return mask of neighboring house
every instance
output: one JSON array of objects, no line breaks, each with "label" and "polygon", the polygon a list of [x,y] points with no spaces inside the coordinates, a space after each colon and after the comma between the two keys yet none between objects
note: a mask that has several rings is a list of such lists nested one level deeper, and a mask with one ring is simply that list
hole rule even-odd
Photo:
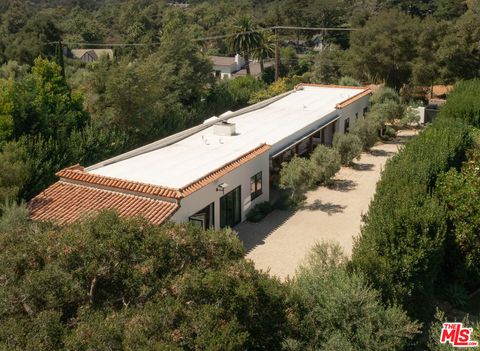
[{"label": "neighboring house", "polygon": [[238,54],[234,57],[212,56],[208,56],[212,62],[213,66],[213,70],[215,77],[222,79],[228,78],[232,78],[232,75],[236,72],[242,69],[245,65],[245,60]]},{"label": "neighboring house", "polygon": [[62,224],[74,222],[85,215],[103,209],[116,209],[121,216],[143,216],[153,224],[160,224],[170,219],[176,222],[191,222],[205,228],[233,227],[245,219],[248,212],[253,206],[270,199],[270,185],[277,180],[282,162],[288,161],[293,155],[310,153],[317,144],[331,145],[334,134],[347,132],[364,114],[368,107],[371,92],[369,88],[301,84],[291,91],[235,112],[228,112],[221,116],[209,118],[202,124],[153,143],[86,168],[78,165],[63,170],[57,173],[60,180],[32,199],[29,204],[32,219],[42,221],[54,221]]},{"label": "neighboring house", "polygon": [[73,49],[72,51],[71,49],[71,54],[72,58],[81,60],[85,62],[92,62],[97,60],[101,57],[106,55],[109,59],[113,59],[114,55],[114,53],[112,49]]},{"label": "neighboring house", "polygon": [[[238,53],[235,57],[213,56],[208,56],[212,62],[213,66],[213,72],[215,76],[220,79],[227,79],[247,75],[245,65],[245,60]],[[260,76],[261,72],[260,63],[255,61],[250,61],[249,63],[251,75],[256,77]],[[273,62],[266,62],[264,65],[265,68],[273,65]]]}]

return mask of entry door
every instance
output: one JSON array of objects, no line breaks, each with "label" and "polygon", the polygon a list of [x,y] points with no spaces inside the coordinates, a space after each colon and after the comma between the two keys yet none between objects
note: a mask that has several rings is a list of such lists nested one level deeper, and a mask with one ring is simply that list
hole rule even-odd
[{"label": "entry door", "polygon": [[221,228],[229,226],[229,227],[233,227],[241,222],[241,187],[239,186],[230,192],[220,198],[220,226]]}]

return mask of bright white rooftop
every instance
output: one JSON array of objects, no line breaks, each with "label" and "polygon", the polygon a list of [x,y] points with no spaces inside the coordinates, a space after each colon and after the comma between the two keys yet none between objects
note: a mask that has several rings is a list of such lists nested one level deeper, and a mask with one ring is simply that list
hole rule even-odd
[{"label": "bright white rooftop", "polygon": [[264,143],[272,145],[273,149],[297,131],[301,130],[329,115],[336,110],[335,105],[363,91],[358,89],[306,86],[260,109],[229,119],[229,123],[236,123],[236,136],[217,136],[213,134],[213,127],[208,128],[171,145],[91,170],[90,173],[127,180],[174,188],[182,188],[192,183],[238,158]]}]

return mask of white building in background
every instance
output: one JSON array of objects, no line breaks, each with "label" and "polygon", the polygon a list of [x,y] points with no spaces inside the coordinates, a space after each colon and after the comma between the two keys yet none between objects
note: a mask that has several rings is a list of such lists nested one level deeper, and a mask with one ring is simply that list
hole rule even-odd
[{"label": "white building in background", "polygon": [[[213,66],[213,73],[217,79],[228,79],[247,75],[245,65],[245,61],[243,57],[237,54],[235,57],[213,56],[209,56]],[[261,66],[259,62],[250,60],[249,62],[250,70],[250,74],[255,77],[261,76]],[[264,68],[272,66],[274,62],[264,62]]]},{"label": "white building in background", "polygon": [[115,209],[123,216],[140,215],[159,225],[168,219],[178,222],[194,222],[206,228],[232,227],[244,220],[249,210],[256,204],[269,200],[270,182],[276,179],[282,162],[287,161],[295,154],[306,154],[318,144],[331,144],[334,133],[346,133],[358,120],[363,118],[369,104],[370,89],[360,87],[328,86],[301,84],[295,89],[276,97],[235,112],[229,112],[219,117],[212,117],[200,125],[89,167],[74,166],[58,172],[60,180],[33,199],[30,204],[32,218],[38,220],[52,220],[61,223],[73,222],[85,213],[105,208]]},{"label": "white building in background", "polygon": [[72,49],[71,52],[71,56],[73,59],[77,59],[88,63],[96,61],[102,57],[106,57],[110,59],[114,59],[114,51],[111,49]]}]

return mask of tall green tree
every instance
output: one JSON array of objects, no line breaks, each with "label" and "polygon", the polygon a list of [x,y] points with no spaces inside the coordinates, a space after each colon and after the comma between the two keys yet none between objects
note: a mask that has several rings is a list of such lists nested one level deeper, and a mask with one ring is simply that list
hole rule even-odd
[{"label": "tall green tree", "polygon": [[66,83],[61,71],[61,67],[56,64],[45,59],[37,58],[32,68],[32,72],[21,79],[14,80],[10,79],[3,94],[4,102],[0,107],[0,114],[13,120],[13,137],[17,138],[27,134],[40,134],[48,136],[66,135],[76,128],[81,128],[88,122],[88,114],[83,110],[82,97],[77,94],[71,94],[70,90]]},{"label": "tall green tree", "polygon": [[417,56],[417,38],[419,33],[420,21],[405,14],[397,10],[389,10],[391,11],[382,12],[369,20],[365,26],[361,30],[355,31],[351,34],[350,58],[352,65],[356,68],[355,77],[361,80],[377,82],[384,82],[389,86],[399,88],[410,80],[412,70],[411,63]]},{"label": "tall green tree", "polygon": [[260,33],[255,30],[254,23],[252,17],[246,16],[241,16],[236,22],[234,26],[235,35],[229,38],[229,46],[231,51],[238,54],[242,55],[245,60],[245,66],[247,74],[250,75],[250,68],[249,61],[252,54],[255,50],[259,48],[262,42],[262,37]]},{"label": "tall green tree", "polygon": [[65,71],[64,56],[62,42],[60,41],[56,44],[55,53],[55,61],[61,68],[61,73],[65,80]]},{"label": "tall green tree", "polygon": [[257,60],[260,64],[261,73],[264,74],[264,61],[273,58],[275,54],[275,48],[272,37],[265,34],[266,33],[261,33],[261,39],[259,45],[255,48],[253,50],[251,55],[252,59]]},{"label": "tall green tree", "polygon": [[34,60],[39,56],[53,58],[55,53],[55,42],[58,42],[61,38],[61,32],[55,23],[56,23],[55,19],[48,13],[41,12],[31,17],[18,33],[12,38],[12,42],[6,46],[6,55],[8,59],[16,60],[20,63],[33,64]]},{"label": "tall green tree", "polygon": [[480,21],[480,0],[468,2],[469,8],[467,12],[450,25],[449,30],[444,37],[437,52],[438,58],[441,64],[441,73],[444,80],[451,83],[461,79],[467,79],[480,77],[480,29],[478,25]]},{"label": "tall green tree", "polygon": [[240,350],[272,350],[279,349],[287,329],[286,289],[276,280],[254,269],[253,263],[245,260],[243,246],[232,233],[225,231],[205,231],[191,226],[168,224],[161,227],[151,225],[140,219],[121,220],[116,214],[106,212],[77,224],[62,228],[40,226],[29,223],[8,228],[0,234],[0,274],[10,276],[1,289],[0,310],[0,346],[5,349],[27,349],[46,350],[83,349]]}]

